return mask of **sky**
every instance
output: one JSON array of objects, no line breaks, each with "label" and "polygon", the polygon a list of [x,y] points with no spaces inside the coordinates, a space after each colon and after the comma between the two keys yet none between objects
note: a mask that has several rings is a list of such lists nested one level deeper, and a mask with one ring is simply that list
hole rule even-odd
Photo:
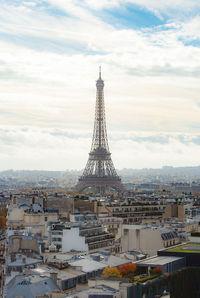
[{"label": "sky", "polygon": [[50,0],[0,0],[0,170],[10,169],[51,170],[83,169],[87,161],[92,139],[96,90],[95,83],[98,77],[98,69],[101,64],[105,88],[104,92],[105,96],[106,115],[109,145],[113,161],[117,169],[128,168],[158,168],[166,165],[175,166],[200,166],[200,12],[200,0]]}]

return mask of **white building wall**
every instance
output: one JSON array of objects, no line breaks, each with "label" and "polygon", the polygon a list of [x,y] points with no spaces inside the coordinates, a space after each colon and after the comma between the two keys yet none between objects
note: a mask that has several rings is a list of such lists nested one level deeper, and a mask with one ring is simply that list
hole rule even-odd
[{"label": "white building wall", "polygon": [[69,229],[63,230],[62,244],[62,251],[63,253],[68,252],[72,250],[83,251],[88,251],[88,245],[89,244],[85,243],[85,237],[79,235],[79,228],[73,228]]}]

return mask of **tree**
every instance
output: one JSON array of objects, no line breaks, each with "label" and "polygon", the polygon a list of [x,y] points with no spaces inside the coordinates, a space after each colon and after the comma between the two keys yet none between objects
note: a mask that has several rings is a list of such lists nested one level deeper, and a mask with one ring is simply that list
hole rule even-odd
[{"label": "tree", "polygon": [[158,266],[154,268],[153,271],[154,273],[158,274],[162,274],[162,268]]},{"label": "tree", "polygon": [[5,216],[6,218],[7,214],[8,209],[6,208],[2,208],[0,211],[0,216]]},{"label": "tree", "polygon": [[128,278],[132,278],[134,275],[134,273],[136,269],[136,265],[133,263],[131,264],[127,264],[121,265],[119,270],[122,276],[123,277]]},{"label": "tree", "polygon": [[122,277],[120,271],[115,267],[106,267],[108,268],[104,268],[103,272],[103,276],[106,278],[113,277]]},{"label": "tree", "polygon": [[0,219],[0,230],[4,230],[6,227],[6,220],[5,216],[2,216],[1,214]]}]

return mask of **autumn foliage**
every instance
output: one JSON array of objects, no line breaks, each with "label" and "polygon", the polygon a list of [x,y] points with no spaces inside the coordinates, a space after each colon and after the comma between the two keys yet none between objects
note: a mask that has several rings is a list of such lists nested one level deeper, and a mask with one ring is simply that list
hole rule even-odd
[{"label": "autumn foliage", "polygon": [[104,268],[103,272],[103,276],[106,278],[113,277],[122,277],[120,271],[115,267],[106,267],[108,268]]},{"label": "autumn foliage", "polygon": [[119,270],[123,278],[124,277],[129,277],[133,275],[136,269],[136,265],[133,263],[131,264],[127,264],[121,265]]},{"label": "autumn foliage", "polygon": [[153,272],[158,274],[162,274],[162,268],[158,266],[154,268],[153,271]]},{"label": "autumn foliage", "polygon": [[0,215],[0,230],[4,230],[6,227],[6,220],[5,216]]},{"label": "autumn foliage", "polygon": [[1,209],[0,210],[0,216],[5,216],[6,218],[7,214],[8,209],[7,208],[3,208]]},{"label": "autumn foliage", "polygon": [[0,230],[4,230],[6,227],[6,222],[7,208],[4,208],[0,210]]},{"label": "autumn foliage", "polygon": [[131,264],[127,264],[121,265],[119,269],[115,267],[109,267],[104,269],[103,271],[103,275],[105,278],[114,277],[118,277],[129,278],[130,280],[134,280],[134,273],[136,269],[136,265],[133,263]]}]

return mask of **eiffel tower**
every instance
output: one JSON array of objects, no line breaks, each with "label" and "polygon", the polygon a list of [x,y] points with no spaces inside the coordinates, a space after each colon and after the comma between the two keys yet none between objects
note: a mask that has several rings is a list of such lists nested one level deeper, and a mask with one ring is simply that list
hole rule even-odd
[{"label": "eiffel tower", "polygon": [[101,77],[101,66],[99,69],[99,77],[96,83],[96,89],[97,87],[96,96],[95,119],[94,124],[93,137],[91,149],[87,163],[82,175],[79,179],[75,189],[80,192],[89,187],[96,189],[97,193],[104,194],[108,188],[112,188],[120,192],[124,189],[120,178],[117,174],[113,163],[111,158],[111,154],[109,150],[107,135],[105,114],[104,97],[104,82]]}]

